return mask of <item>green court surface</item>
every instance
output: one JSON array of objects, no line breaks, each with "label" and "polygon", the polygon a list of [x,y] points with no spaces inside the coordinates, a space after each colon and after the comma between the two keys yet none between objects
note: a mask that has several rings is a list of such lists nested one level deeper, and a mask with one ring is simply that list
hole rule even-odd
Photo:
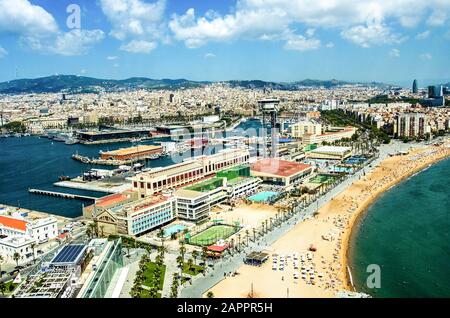
[{"label": "green court surface", "polygon": [[316,176],[310,179],[309,182],[312,183],[331,183],[335,178],[333,176],[323,175],[316,175]]},{"label": "green court surface", "polygon": [[225,239],[237,232],[237,228],[233,226],[227,225],[214,225],[189,238],[189,244],[204,246],[211,245],[215,243],[221,239]]}]

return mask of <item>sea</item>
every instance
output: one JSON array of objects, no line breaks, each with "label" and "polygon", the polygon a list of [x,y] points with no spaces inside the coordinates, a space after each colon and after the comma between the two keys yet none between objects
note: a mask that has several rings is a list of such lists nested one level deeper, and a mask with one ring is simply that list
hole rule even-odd
[{"label": "sea", "polygon": [[[405,298],[430,297],[450,297],[450,159],[446,159],[435,164],[400,183],[383,194],[368,209],[355,226],[350,242],[349,261],[353,279],[357,291],[366,293],[374,297],[386,298],[399,297]],[[379,278],[373,275],[378,273],[379,268]]]},{"label": "sea", "polygon": [[[108,151],[140,144],[156,144],[162,141],[170,141],[170,138],[161,138],[144,141],[137,143],[126,142],[90,145],[79,144],[69,145],[43,137],[30,136],[26,137],[18,137],[0,138],[0,204],[4,204],[69,217],[81,217],[83,205],[90,205],[93,201],[87,201],[59,198],[29,193],[28,189],[36,189],[77,194],[93,197],[101,197],[108,194],[103,193],[59,187],[53,185],[62,176],[76,177],[93,168],[104,169],[114,169],[114,166],[89,165],[74,160],[70,157],[76,153],[90,158],[99,156],[99,150]],[[162,167],[172,164],[181,157],[186,158],[190,156],[214,153],[222,148],[222,146],[212,146],[200,151],[186,153],[176,158],[164,157],[146,162],[148,167]],[[245,131],[252,129],[258,130],[261,126],[260,121],[249,119],[236,127],[236,132]]]}]

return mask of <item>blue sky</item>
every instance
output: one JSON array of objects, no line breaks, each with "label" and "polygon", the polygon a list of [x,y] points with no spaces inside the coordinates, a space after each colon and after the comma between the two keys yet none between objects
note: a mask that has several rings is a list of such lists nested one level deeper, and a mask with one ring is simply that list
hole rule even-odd
[{"label": "blue sky", "polygon": [[[307,78],[320,79],[337,79],[353,81],[377,81],[406,84],[417,78],[422,86],[430,81],[450,81],[450,0],[401,0],[395,1],[373,0],[360,1],[352,0],[100,0],[0,0],[0,81],[22,78],[31,78],[56,74],[72,74],[104,78],[120,79],[135,76],[155,78],[186,78],[196,80],[256,79],[279,81],[293,81]],[[80,28],[69,28],[66,23],[69,14],[65,11],[71,3],[81,8]]]}]

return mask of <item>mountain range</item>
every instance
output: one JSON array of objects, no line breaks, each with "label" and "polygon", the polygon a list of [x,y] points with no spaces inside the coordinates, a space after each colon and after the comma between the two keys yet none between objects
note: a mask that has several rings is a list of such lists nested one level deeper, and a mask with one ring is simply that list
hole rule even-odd
[{"label": "mountain range", "polygon": [[[122,80],[100,79],[89,77],[73,75],[55,75],[51,76],[32,79],[18,79],[0,83],[0,94],[41,93],[55,93],[59,92],[68,93],[82,93],[107,91],[105,92],[123,91],[139,89],[153,90],[158,89],[178,89],[199,87],[214,83],[211,81],[195,81],[184,79],[153,79],[142,77],[134,77]],[[386,88],[392,86],[387,84],[374,82],[370,83],[358,83],[335,80],[320,80],[304,79],[306,80],[291,82],[278,82],[255,80],[237,80],[223,81],[219,83],[226,83],[232,87],[237,87],[258,89],[267,88],[285,90],[294,90],[303,87],[321,87],[330,88],[345,85],[359,85],[374,86]]]}]

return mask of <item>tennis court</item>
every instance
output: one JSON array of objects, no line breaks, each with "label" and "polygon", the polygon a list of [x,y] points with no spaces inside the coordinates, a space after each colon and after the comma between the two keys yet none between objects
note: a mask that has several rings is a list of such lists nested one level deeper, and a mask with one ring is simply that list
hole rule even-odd
[{"label": "tennis court", "polygon": [[238,228],[233,226],[227,225],[214,225],[196,234],[188,239],[189,244],[196,245],[205,246],[215,244],[218,240],[225,239],[237,232]]},{"label": "tennis court", "polygon": [[330,183],[334,181],[335,177],[327,175],[322,175],[320,174],[315,176],[308,181],[311,183],[315,183],[319,184]]}]

